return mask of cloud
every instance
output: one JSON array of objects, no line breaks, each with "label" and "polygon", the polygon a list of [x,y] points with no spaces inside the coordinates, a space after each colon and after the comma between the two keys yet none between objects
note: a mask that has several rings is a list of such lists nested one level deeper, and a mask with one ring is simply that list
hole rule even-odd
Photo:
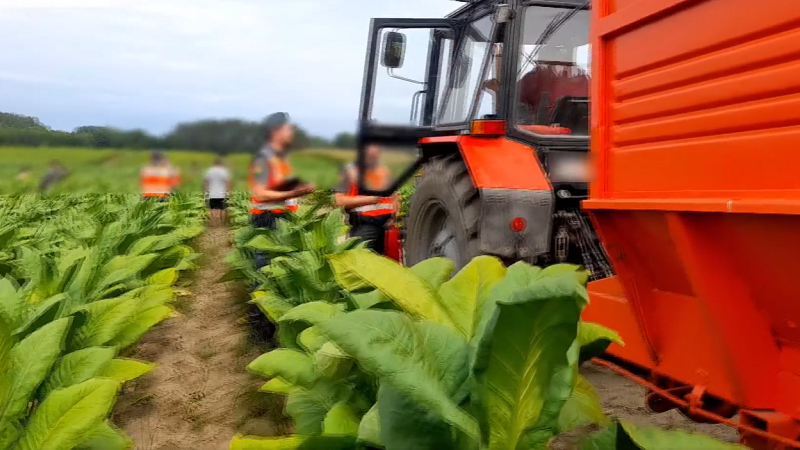
[{"label": "cloud", "polygon": [[[31,0],[1,0],[0,5],[0,110],[35,115],[50,126],[71,129],[91,119],[121,127],[165,131],[177,122],[209,117],[229,117],[260,118],[275,110],[287,110],[312,131],[330,136],[344,129],[354,129],[358,109],[370,17],[440,17],[461,4],[446,0]],[[411,98],[402,90],[386,98],[387,112],[407,118]]]}]

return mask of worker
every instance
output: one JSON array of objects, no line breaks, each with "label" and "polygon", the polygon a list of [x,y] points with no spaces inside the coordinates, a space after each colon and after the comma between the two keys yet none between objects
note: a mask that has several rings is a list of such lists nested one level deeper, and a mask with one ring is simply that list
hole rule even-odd
[{"label": "worker", "polygon": [[48,172],[41,178],[39,186],[39,192],[45,193],[50,190],[59,182],[69,175],[69,171],[57,160],[50,161]]},{"label": "worker", "polygon": [[222,156],[216,158],[213,166],[206,171],[203,182],[203,187],[208,200],[208,205],[210,212],[212,226],[227,224],[227,195],[231,188],[231,176],[229,171],[225,165]]},{"label": "worker", "polygon": [[143,199],[152,199],[165,200],[176,190],[180,183],[181,178],[179,169],[171,165],[168,159],[162,152],[154,151],[151,155],[151,159],[150,163],[142,168],[140,174],[140,185]]},{"label": "worker", "polygon": [[[559,99],[567,96],[580,97],[589,97],[589,78],[585,71],[576,65],[574,61],[575,46],[569,43],[559,44],[551,43],[543,47],[539,52],[535,67],[520,79],[519,86],[519,100],[534,114],[541,108],[546,108],[548,118],[552,114]],[[545,92],[549,94],[549,100],[546,104],[542,105],[543,97]]]},{"label": "worker", "polygon": [[[356,164],[351,163],[344,168],[342,175],[342,183],[334,196],[337,206],[343,207],[348,213],[351,227],[351,236],[364,239],[367,243],[367,247],[379,254],[384,254],[385,237],[386,229],[391,226],[397,210],[397,196],[385,197],[358,195],[358,170]],[[390,181],[390,173],[387,167],[381,163],[381,148],[376,145],[368,145],[366,149],[365,158],[366,167],[365,182],[367,188],[374,191],[380,191],[388,188]]]},{"label": "worker", "polygon": [[[253,225],[259,228],[274,229],[277,220],[283,219],[288,214],[297,210],[299,199],[315,190],[314,186],[307,183],[302,183],[293,178],[292,169],[287,158],[289,150],[294,138],[294,127],[290,122],[288,114],[279,112],[268,116],[264,123],[265,143],[251,161],[249,171],[249,186],[251,194],[251,220]],[[263,254],[258,254],[256,258],[256,266],[260,268],[270,263]],[[290,183],[293,181],[297,182],[295,186]]]},{"label": "worker", "polygon": [[[590,78],[584,70],[575,64],[575,50],[580,44],[576,37],[564,42],[551,42],[539,48],[538,52],[534,55],[533,68],[519,79],[519,109],[526,111],[525,115],[519,119],[524,122],[533,122],[541,108],[550,117],[554,111],[558,100],[566,96],[579,97],[588,97]],[[495,94],[499,93],[500,83],[495,79],[490,79],[483,83],[483,88]],[[545,92],[549,99],[546,104],[542,104]],[[527,65],[529,60],[525,59],[522,64]],[[540,125],[550,125],[548,122]]]}]

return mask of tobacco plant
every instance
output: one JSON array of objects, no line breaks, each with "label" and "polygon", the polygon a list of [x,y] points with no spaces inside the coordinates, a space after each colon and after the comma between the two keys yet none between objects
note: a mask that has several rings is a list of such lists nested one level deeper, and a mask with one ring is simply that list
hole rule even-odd
[{"label": "tobacco plant", "polygon": [[133,344],[150,328],[170,315],[173,287],[180,271],[191,268],[195,254],[184,244],[203,230],[203,210],[199,199],[175,198],[165,204],[143,203],[133,196],[64,196],[44,199],[33,197],[5,198],[0,204],[8,221],[0,221],[0,382],[0,449],[123,449],[132,447],[131,440],[107,420],[121,383],[134,379],[153,369],[150,363],[120,357],[120,352]]},{"label": "tobacco plant", "polygon": [[262,390],[288,394],[287,412],[296,422],[295,436],[280,438],[234,437],[232,449],[353,448],[418,449],[546,449],[553,437],[582,425],[593,424],[605,427],[603,432],[584,443],[585,448],[663,448],[678,440],[695,448],[732,448],[708,438],[682,433],[636,429],[628,424],[613,423],[604,415],[595,390],[577,371],[581,361],[603,352],[611,342],[622,342],[615,333],[599,325],[579,321],[587,301],[585,272],[574,266],[558,265],[540,269],[520,262],[508,268],[495,258],[480,256],[451,278],[453,263],[437,257],[408,269],[363,249],[328,256],[338,283],[353,295],[356,310],[350,311],[322,301],[289,308],[284,305],[274,311],[279,322],[301,324],[295,329],[298,341],[305,351],[281,349],[267,353],[252,363],[249,368],[271,378]]}]

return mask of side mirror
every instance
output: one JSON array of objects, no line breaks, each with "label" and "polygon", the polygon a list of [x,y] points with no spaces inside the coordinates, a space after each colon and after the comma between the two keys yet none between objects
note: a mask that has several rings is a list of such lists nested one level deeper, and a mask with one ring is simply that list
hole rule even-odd
[{"label": "side mirror", "polygon": [[406,36],[401,33],[392,31],[387,33],[386,34],[384,40],[384,48],[382,61],[382,65],[388,68],[393,69],[401,68],[403,64],[406,42]]}]

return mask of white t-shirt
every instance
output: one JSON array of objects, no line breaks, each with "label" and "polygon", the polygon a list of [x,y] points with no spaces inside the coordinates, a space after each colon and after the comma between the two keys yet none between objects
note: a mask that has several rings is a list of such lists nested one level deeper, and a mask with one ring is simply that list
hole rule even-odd
[{"label": "white t-shirt", "polygon": [[208,192],[209,198],[216,199],[221,199],[226,198],[227,185],[230,179],[230,173],[227,168],[218,166],[213,166],[206,171],[205,178],[208,188]]}]

